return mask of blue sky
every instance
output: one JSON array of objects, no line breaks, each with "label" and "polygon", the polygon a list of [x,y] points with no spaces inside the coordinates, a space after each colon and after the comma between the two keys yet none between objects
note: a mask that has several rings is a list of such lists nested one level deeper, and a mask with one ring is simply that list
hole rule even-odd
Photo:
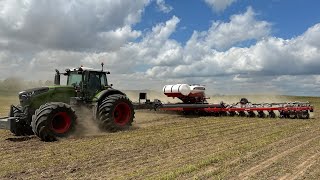
[{"label": "blue sky", "polygon": [[76,0],[72,1],[58,0],[53,1],[47,0],[42,1],[34,0],[1,0],[0,5],[0,78],[19,77],[24,79],[45,80],[53,78],[55,68],[62,70],[82,65],[99,69],[102,60],[107,68],[112,73],[109,77],[109,82],[113,83],[118,89],[151,89],[160,91],[164,85],[177,83],[202,84],[206,85],[209,93],[232,94],[250,94],[263,93],[320,96],[320,15],[319,11],[320,1],[312,0],[307,1],[297,0],[203,0],[104,0]]},{"label": "blue sky", "polygon": [[172,17],[174,15],[180,18],[181,20],[179,24],[180,29],[171,36],[173,38],[182,43],[186,42],[191,37],[193,30],[202,31],[207,30],[210,26],[212,21],[228,21],[231,15],[240,13],[245,11],[247,7],[251,6],[255,10],[258,15],[258,18],[271,22],[273,27],[272,34],[278,37],[282,37],[288,39],[300,35],[311,26],[319,22],[320,22],[320,12],[319,14],[320,1],[314,0],[307,0],[309,1],[300,0],[238,0],[221,12],[216,12],[203,1],[199,0],[188,0],[184,1],[178,0],[167,0],[165,3],[173,8],[169,13],[160,13],[156,3],[151,3],[151,5],[146,7],[142,17],[143,21],[135,25],[136,29],[144,30],[149,28]]}]

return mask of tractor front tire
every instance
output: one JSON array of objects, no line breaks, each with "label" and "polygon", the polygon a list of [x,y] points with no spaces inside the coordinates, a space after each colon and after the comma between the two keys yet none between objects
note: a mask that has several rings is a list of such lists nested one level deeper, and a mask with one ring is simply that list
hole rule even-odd
[{"label": "tractor front tire", "polygon": [[36,110],[34,116],[33,114],[32,119],[31,126],[33,131],[41,140],[49,142],[57,140],[57,137],[66,137],[70,135],[70,134],[74,132],[77,120],[77,117],[74,110],[67,104],[59,102],[50,102],[52,103],[47,103],[41,106]]},{"label": "tractor front tire", "polygon": [[115,132],[121,130],[125,130],[129,128],[132,124],[134,117],[134,111],[132,103],[125,95],[118,94],[114,94],[114,95],[107,96],[100,104],[98,110],[98,115],[97,119],[99,124],[100,129],[109,131],[110,132]]}]

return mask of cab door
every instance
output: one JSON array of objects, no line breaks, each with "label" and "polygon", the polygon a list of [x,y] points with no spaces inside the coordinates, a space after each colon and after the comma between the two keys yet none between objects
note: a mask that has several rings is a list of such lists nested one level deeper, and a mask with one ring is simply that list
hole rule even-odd
[{"label": "cab door", "polygon": [[99,92],[103,89],[103,86],[101,82],[101,73],[97,72],[89,72],[88,79],[88,86],[87,84],[89,96],[91,98],[93,97]]}]

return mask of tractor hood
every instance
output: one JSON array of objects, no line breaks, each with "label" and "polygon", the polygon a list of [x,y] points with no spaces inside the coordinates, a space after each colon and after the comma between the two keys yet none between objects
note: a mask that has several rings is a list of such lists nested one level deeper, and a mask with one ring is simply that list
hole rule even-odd
[{"label": "tractor hood", "polygon": [[75,92],[74,87],[70,86],[48,86],[46,87],[42,87],[29,89],[22,91],[19,94],[19,98],[20,104],[23,108],[26,105],[30,105],[35,107],[33,108],[38,108],[38,106],[47,102],[63,102],[68,103],[70,98],[71,97],[75,96]]},{"label": "tractor hood", "polygon": [[74,88],[70,86],[50,86],[46,87],[41,87],[29,89],[22,91],[19,93],[19,99],[22,100],[24,99],[25,100],[30,98],[31,97],[47,92],[50,90],[56,90],[60,91],[73,89],[71,90],[75,89]]},{"label": "tractor hood", "polygon": [[36,95],[49,91],[49,87],[41,87],[39,88],[34,88],[25,90],[20,92],[19,95],[19,99],[22,99],[30,97]]},{"label": "tractor hood", "polygon": [[51,89],[52,90],[61,90],[74,89],[73,87],[69,86],[49,86],[47,87],[41,87],[29,89],[22,91],[19,93],[19,98],[24,96],[28,96],[29,97],[34,96],[47,92]]},{"label": "tractor hood", "polygon": [[49,87],[40,87],[38,88],[34,88],[25,90],[20,92],[19,95],[19,100],[21,105],[23,105],[28,102],[29,99],[36,95],[38,95],[46,92],[49,91]]}]

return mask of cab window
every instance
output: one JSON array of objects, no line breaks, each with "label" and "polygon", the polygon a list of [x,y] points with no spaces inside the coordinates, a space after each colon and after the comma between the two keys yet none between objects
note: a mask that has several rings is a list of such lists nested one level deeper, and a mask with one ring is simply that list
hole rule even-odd
[{"label": "cab window", "polygon": [[82,80],[82,75],[77,73],[70,73],[67,80],[67,85],[70,86],[79,86],[81,84]]},{"label": "cab window", "polygon": [[101,84],[100,75],[97,73],[93,73],[92,71],[89,75],[89,87],[95,90],[97,90],[101,88]]},{"label": "cab window", "polygon": [[101,76],[101,85],[103,86],[107,86],[107,81],[106,76],[107,75],[103,74]]}]

